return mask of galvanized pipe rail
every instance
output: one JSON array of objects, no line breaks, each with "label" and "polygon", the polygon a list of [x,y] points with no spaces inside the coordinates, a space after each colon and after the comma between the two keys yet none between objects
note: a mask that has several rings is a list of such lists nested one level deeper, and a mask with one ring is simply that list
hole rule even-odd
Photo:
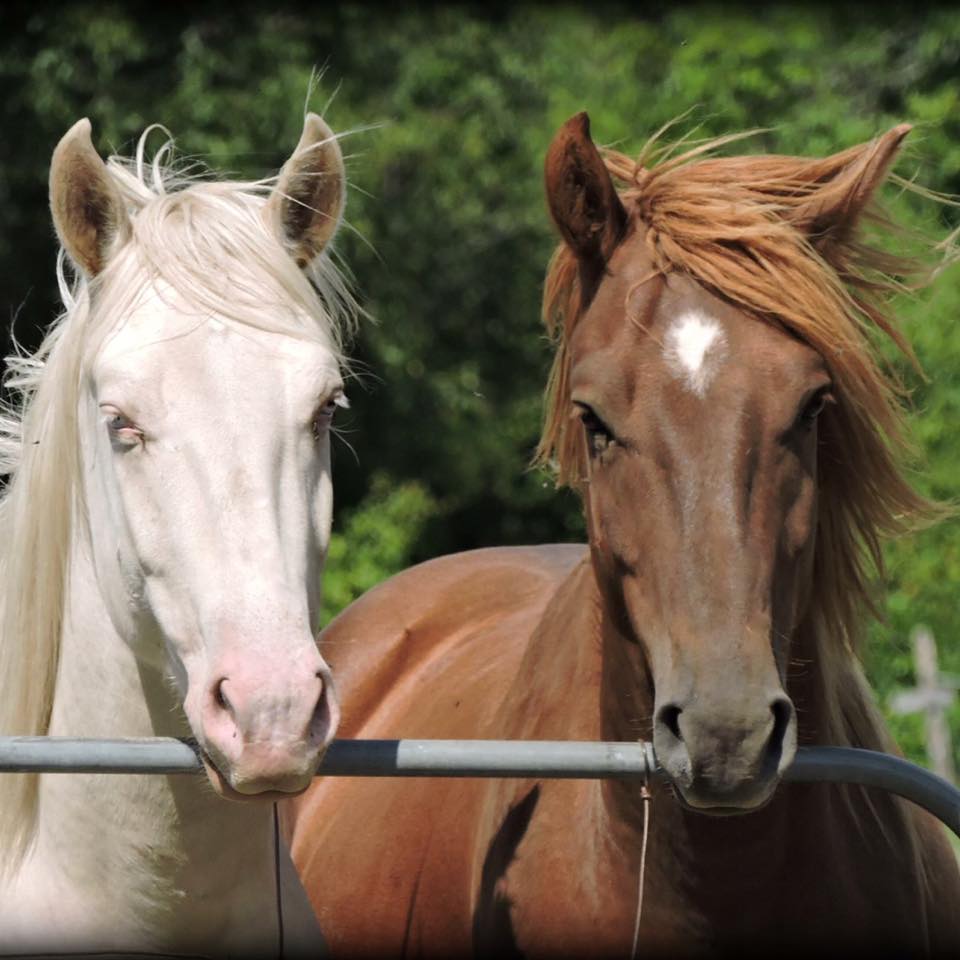
[{"label": "galvanized pipe rail", "polygon": [[[637,742],[441,740],[340,740],[332,742],[317,773],[321,776],[480,777],[595,779],[602,778],[637,779],[662,776],[651,743]],[[96,740],[48,737],[0,737],[0,772],[122,774],[197,774],[203,767],[193,742],[168,738]],[[792,782],[838,782],[883,789],[910,800],[929,811],[960,837],[960,790],[925,769],[900,758],[868,750],[839,747],[802,747],[783,779]]]}]

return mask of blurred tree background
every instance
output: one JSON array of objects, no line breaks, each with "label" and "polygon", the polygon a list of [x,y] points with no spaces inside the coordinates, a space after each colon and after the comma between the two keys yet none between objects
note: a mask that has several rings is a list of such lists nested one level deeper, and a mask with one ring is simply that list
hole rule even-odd
[{"label": "blurred tree background", "polygon": [[[757,127],[770,128],[737,149],[821,155],[855,144],[904,119],[917,124],[899,171],[936,190],[960,194],[960,13],[878,6],[867,19],[852,6],[766,6],[760,13],[709,5],[637,9],[636,5],[383,8],[360,5],[137,5],[101,3],[3,5],[0,67],[0,307],[27,347],[56,312],[55,244],[47,210],[46,181],[51,148],[76,118],[90,116],[100,152],[129,152],[148,123],[162,122],[176,135],[180,152],[201,158],[215,170],[253,177],[276,170],[297,142],[312,69],[324,69],[310,108],[323,111],[336,131],[353,131],[344,141],[352,187],[338,248],[374,321],[364,323],[353,349],[358,374],[335,453],[336,531],[324,588],[330,613],[398,568],[446,552],[494,544],[582,539],[583,530],[577,501],[527,465],[538,434],[542,392],[551,356],[538,321],[542,276],[554,242],[543,203],[542,156],[556,127],[577,110],[589,109],[596,139],[635,152],[658,126],[694,108],[677,130],[707,136]],[[960,579],[960,542],[953,522],[891,546],[885,622],[873,631],[867,667],[881,696],[914,681],[908,631],[920,621],[935,630],[944,670],[960,674],[960,629],[955,592]],[[960,449],[955,430],[960,410],[960,271],[957,266],[931,292],[903,302],[901,316],[930,381],[903,369],[914,391],[914,427],[927,461],[916,475],[924,491],[947,500],[956,496]],[[889,200],[905,220],[943,237],[958,219],[908,195]],[[923,759],[920,718],[894,717],[895,732],[910,755]],[[950,718],[960,746],[960,709]]]}]

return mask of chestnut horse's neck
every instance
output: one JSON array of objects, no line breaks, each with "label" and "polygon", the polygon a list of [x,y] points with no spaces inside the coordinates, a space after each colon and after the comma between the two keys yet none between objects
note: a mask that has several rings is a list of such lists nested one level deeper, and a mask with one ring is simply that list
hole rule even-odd
[{"label": "chestnut horse's neck", "polygon": [[[738,862],[746,866],[753,881],[774,877],[782,868],[792,816],[789,810],[797,805],[798,797],[782,795],[762,810],[749,816],[715,817],[691,812],[681,805],[667,784],[652,782],[651,856],[671,865],[672,872],[679,868],[687,889],[722,890],[731,883],[717,884],[716,871],[729,873],[730,849],[738,850]],[[654,698],[651,676],[640,642],[624,634],[619,621],[592,576],[581,589],[591,591],[597,611],[594,646],[600,653],[599,715],[601,739],[615,741],[650,740]],[[636,869],[643,823],[643,800],[636,782],[611,780],[600,782],[606,812],[615,831],[624,835],[624,842],[615,845]],[[805,823],[815,811],[806,808],[799,817]]]},{"label": "chestnut horse's neck", "polygon": [[[858,884],[838,873],[824,877],[830,863],[889,857],[888,839],[870,834],[871,824],[855,800],[852,806],[822,785],[785,784],[762,810],[739,816],[710,816],[686,810],[666,784],[654,783],[650,823],[643,928],[645,942],[668,948],[675,943],[734,944],[748,939],[758,909],[795,929],[804,929],[804,911],[818,907],[827,911],[830,896],[862,900],[880,895],[880,887]],[[578,739],[633,740],[650,738],[653,692],[641,645],[623,634],[588,560],[577,567],[559,586],[529,644],[515,687],[507,702],[520,705],[497,735]],[[568,828],[576,855],[593,861],[579,868],[609,900],[611,922],[616,922],[626,955],[636,898],[643,828],[641,791],[635,781],[590,781],[571,808]],[[798,707],[801,743],[815,741],[822,716],[813,671],[799,670],[789,678],[788,692]],[[903,909],[924,913],[912,883],[884,880],[883,895]],[[812,635],[794,637],[797,664],[809,664],[816,651]],[[542,834],[533,826],[527,833],[530,843]],[[549,802],[544,794],[538,803],[546,811]],[[814,921],[810,937],[819,935]]]}]

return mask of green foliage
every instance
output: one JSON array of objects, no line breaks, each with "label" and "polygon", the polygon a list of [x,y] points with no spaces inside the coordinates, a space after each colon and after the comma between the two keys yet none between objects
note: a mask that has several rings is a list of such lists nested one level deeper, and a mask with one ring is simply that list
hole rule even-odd
[{"label": "green foliage", "polygon": [[351,602],[391,574],[407,566],[426,520],[435,509],[434,501],[421,482],[411,481],[395,484],[384,473],[375,473],[371,480],[370,489],[364,502],[350,513],[340,531],[333,534],[330,543],[323,583],[325,622]]},{"label": "green foliage", "polygon": [[[572,113],[588,108],[597,139],[636,152],[658,127],[692,110],[675,129],[699,137],[764,127],[740,148],[821,155],[861,141],[904,119],[918,125],[900,171],[932,189],[960,193],[960,13],[877,8],[865,19],[856,8],[785,5],[755,11],[723,5],[682,5],[643,15],[632,5],[401,9],[385,16],[359,4],[300,8],[236,6],[227,16],[172,3],[145,16],[122,5],[90,2],[4,11],[5,56],[0,59],[0,216],[0,294],[10,314],[26,299],[17,329],[29,344],[54,312],[53,249],[44,188],[50,152],[61,133],[81,115],[91,116],[99,148],[128,147],[148,122],[161,121],[178,135],[180,147],[220,169],[257,177],[279,165],[296,141],[312,68],[327,65],[314,109],[339,85],[327,115],[344,139],[352,185],[339,253],[355,274],[367,308],[378,322],[366,324],[354,349],[359,377],[351,388],[352,420],[345,425],[358,460],[338,456],[336,534],[326,574],[326,609],[332,611],[394,569],[439,553],[491,544],[578,539],[584,535],[578,504],[527,465],[538,434],[542,391],[550,358],[538,318],[543,271],[554,242],[542,197],[541,160],[554,129]],[[960,675],[955,586],[960,580],[960,541],[952,521],[890,546],[885,623],[873,630],[867,665],[881,697],[913,680],[907,636],[915,622],[927,622],[939,640],[943,668]],[[955,499],[960,468],[960,324],[959,267],[941,277],[935,290],[902,303],[904,326],[930,379],[925,381],[894,359],[914,393],[913,430],[926,459],[916,475],[923,490],[939,498]],[[940,237],[956,224],[954,212],[890,191],[898,217]],[[896,729],[912,756],[921,755],[919,720],[899,717]]]}]

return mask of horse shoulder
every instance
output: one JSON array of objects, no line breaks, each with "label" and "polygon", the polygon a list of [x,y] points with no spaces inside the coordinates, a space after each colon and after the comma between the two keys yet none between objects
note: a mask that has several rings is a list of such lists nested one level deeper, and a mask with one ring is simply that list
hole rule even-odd
[{"label": "horse shoulder", "polygon": [[[393,719],[384,715],[417,699],[412,686],[465,693],[488,672],[507,677],[508,662],[520,651],[558,585],[586,554],[583,545],[557,544],[548,546],[491,548],[455,554],[422,563],[388,579],[351,604],[321,633],[321,649],[336,679],[343,710],[342,736],[362,736],[413,736],[408,723],[400,731]],[[438,725],[420,735],[434,737],[455,736],[440,729],[448,725],[437,719]],[[455,697],[449,708],[452,713],[460,708],[462,698]],[[462,683],[457,683],[456,673],[465,673]],[[394,733],[385,731],[384,725],[394,726]]]},{"label": "horse shoulder", "polygon": [[[337,681],[342,704],[344,736],[367,738],[484,738],[491,735],[492,724],[520,664],[529,637],[558,586],[586,554],[582,546],[482,549],[429,561],[391,578],[348,607],[324,632],[320,643]],[[294,860],[333,953],[416,951],[418,944],[430,954],[461,953],[470,938],[477,825],[488,785],[476,780],[321,778],[288,809]]]}]

